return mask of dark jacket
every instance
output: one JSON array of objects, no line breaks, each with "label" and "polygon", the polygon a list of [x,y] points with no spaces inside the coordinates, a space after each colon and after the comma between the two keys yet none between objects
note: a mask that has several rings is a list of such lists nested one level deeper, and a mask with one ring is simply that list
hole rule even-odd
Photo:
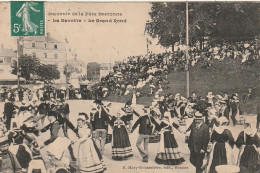
[{"label": "dark jacket", "polygon": [[202,123],[198,130],[196,127],[196,125],[194,122],[191,126],[191,131],[188,144],[189,149],[193,152],[200,153],[201,151],[202,150],[207,151],[207,147],[210,139],[209,128],[205,123]]},{"label": "dark jacket", "polygon": [[6,116],[10,116],[14,114],[15,109],[15,105],[13,103],[9,102],[7,102],[6,104],[5,102],[4,109],[4,115]]},{"label": "dark jacket", "polygon": [[94,116],[92,124],[93,126],[94,130],[99,129],[107,129],[108,125],[110,121],[109,115],[105,112],[104,108],[102,106],[101,111],[101,115],[99,118],[99,111],[96,112],[93,116]]},{"label": "dark jacket", "polygon": [[140,125],[139,128],[139,134],[150,135],[152,134],[152,131],[153,127],[151,123],[153,123],[158,129],[159,124],[156,122],[154,118],[150,116],[150,117],[149,119],[148,115],[143,116],[139,117],[139,118],[135,123],[132,128],[132,131],[134,131],[137,126]]},{"label": "dark jacket", "polygon": [[50,129],[50,138],[44,142],[45,147],[46,146],[55,141],[58,136],[59,131],[61,127],[60,123],[58,121],[54,121],[56,122],[51,123],[41,130],[41,132],[45,132]]},{"label": "dark jacket", "polygon": [[224,111],[222,108],[219,116],[219,117],[223,116],[227,118],[229,121],[229,117],[230,109],[227,107],[225,107]]}]

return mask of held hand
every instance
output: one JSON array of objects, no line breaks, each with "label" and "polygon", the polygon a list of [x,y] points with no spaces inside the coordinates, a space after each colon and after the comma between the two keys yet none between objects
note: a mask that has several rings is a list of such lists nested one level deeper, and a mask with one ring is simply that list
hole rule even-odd
[{"label": "held hand", "polygon": [[200,152],[201,154],[205,153],[205,152],[202,148]]}]

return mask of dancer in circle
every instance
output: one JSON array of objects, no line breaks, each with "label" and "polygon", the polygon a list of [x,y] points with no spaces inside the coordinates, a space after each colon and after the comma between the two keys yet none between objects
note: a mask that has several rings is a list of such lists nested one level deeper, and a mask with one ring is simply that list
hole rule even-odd
[{"label": "dancer in circle", "polygon": [[223,116],[218,119],[219,125],[220,126],[214,127],[211,138],[211,142],[213,143],[211,152],[210,153],[208,163],[206,170],[207,173],[210,173],[215,171],[215,167],[219,165],[234,165],[234,157],[233,153],[234,139],[231,132],[228,128],[229,120],[225,117]]},{"label": "dancer in circle", "polygon": [[[116,117],[113,117],[111,123],[112,128],[113,126],[113,131],[112,150],[112,159],[117,160],[127,159],[128,158],[133,156],[133,152],[131,146],[128,134],[126,127],[127,117],[122,115],[123,113],[122,111],[118,111]],[[124,121],[125,119],[125,123]]]},{"label": "dancer in circle", "polygon": [[188,141],[188,145],[190,152],[190,163],[196,167],[196,173],[202,173],[203,171],[202,167],[203,163],[203,160],[207,151],[208,144],[210,139],[209,127],[204,123],[204,119],[201,113],[197,111],[195,114],[195,118],[192,124],[191,125],[185,132],[186,133],[191,130],[190,135]]},{"label": "dancer in circle", "polygon": [[106,169],[102,156],[92,137],[92,133],[90,128],[86,125],[86,117],[83,115],[79,115],[77,122],[78,126],[78,132],[79,138],[77,142],[78,146],[79,144],[78,151],[78,160],[79,164],[80,172],[84,172],[99,173],[104,172]]},{"label": "dancer in circle", "polygon": [[172,165],[176,165],[180,164],[185,161],[181,153],[178,149],[178,145],[173,133],[173,127],[179,130],[179,126],[171,120],[171,113],[169,112],[165,112],[165,113],[159,128],[160,128],[161,137],[159,145],[159,147],[157,155],[155,159],[155,162],[159,164]]},{"label": "dancer in circle", "polygon": [[249,121],[246,121],[244,125],[244,129],[245,128],[239,135],[236,141],[236,145],[240,150],[238,157],[238,166],[242,166],[246,168],[251,172],[253,173],[257,171],[257,165],[260,160],[260,156],[258,152],[259,151],[260,143],[260,139],[257,133],[257,129],[253,127]]}]

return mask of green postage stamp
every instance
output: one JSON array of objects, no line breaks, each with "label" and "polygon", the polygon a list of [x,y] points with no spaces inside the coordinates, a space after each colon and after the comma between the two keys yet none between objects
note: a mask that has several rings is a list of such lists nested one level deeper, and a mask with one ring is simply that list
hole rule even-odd
[{"label": "green postage stamp", "polygon": [[45,13],[44,2],[22,1],[12,1],[10,10],[11,14],[11,36],[45,36]]}]

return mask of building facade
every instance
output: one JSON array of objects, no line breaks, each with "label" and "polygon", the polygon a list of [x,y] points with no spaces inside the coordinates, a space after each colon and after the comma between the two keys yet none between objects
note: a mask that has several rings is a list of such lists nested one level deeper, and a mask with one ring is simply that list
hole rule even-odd
[{"label": "building facade", "polygon": [[46,37],[27,37],[19,38],[18,41],[18,51],[20,55],[26,55],[24,54],[30,55],[36,57],[40,60],[41,63],[46,64],[52,64],[57,66],[60,73],[60,79],[55,81],[57,83],[66,83],[66,78],[64,74],[64,67],[66,63],[67,57],[66,45],[65,41],[63,42],[51,38],[49,33],[47,33]]},{"label": "building facade", "polygon": [[4,48],[4,45],[1,45],[0,52],[0,75],[5,74],[11,74],[12,69],[11,66],[14,62],[15,60],[16,62],[17,57],[16,52],[11,49]]},{"label": "building facade", "polygon": [[113,68],[114,64],[110,63],[101,63],[100,66],[100,79],[103,77],[107,76],[110,72],[113,72]]},{"label": "building facade", "polygon": [[[0,52],[0,85],[12,85],[17,84],[18,78],[18,76],[13,74],[12,73],[12,65],[15,63],[13,62],[17,62],[17,51],[13,51],[15,50],[5,48],[4,45],[1,45]],[[25,81],[25,79],[24,78],[20,78],[20,83],[24,83]]]}]

